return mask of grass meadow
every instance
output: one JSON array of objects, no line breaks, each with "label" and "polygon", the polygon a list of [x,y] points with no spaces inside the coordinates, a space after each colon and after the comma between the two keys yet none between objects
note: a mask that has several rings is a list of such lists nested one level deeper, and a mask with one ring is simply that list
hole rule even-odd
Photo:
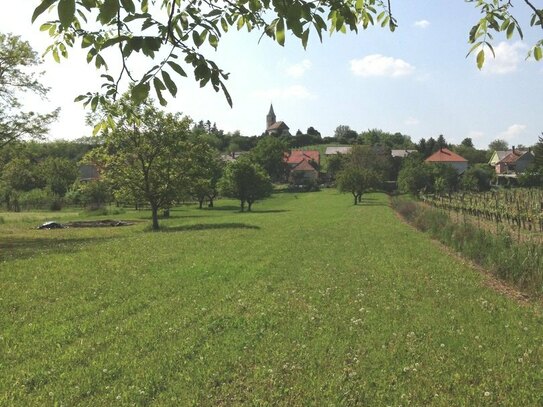
[{"label": "grass meadow", "polygon": [[214,210],[183,207],[173,210],[171,219],[161,220],[162,232],[149,231],[150,213],[128,211],[108,218],[142,221],[130,227],[50,230],[40,231],[32,229],[44,220],[75,220],[89,217],[75,212],[2,214],[0,229],[0,400],[1,406],[98,406],[102,405],[211,406],[251,405],[260,406],[543,406],[543,317],[540,303],[521,304],[486,287],[482,274],[448,253],[426,236],[399,220],[383,194],[366,195],[361,205],[353,207],[350,196],[327,190],[315,193],[297,194],[279,193],[254,207],[254,213],[239,213],[236,201],[220,200]]}]

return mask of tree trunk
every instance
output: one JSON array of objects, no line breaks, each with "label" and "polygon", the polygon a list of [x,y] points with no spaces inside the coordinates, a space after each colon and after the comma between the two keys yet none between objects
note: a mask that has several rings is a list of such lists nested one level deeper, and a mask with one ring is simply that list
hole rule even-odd
[{"label": "tree trunk", "polygon": [[245,201],[241,200],[240,202],[241,212],[244,212],[245,205]]},{"label": "tree trunk", "polygon": [[158,208],[156,205],[152,205],[152,229],[155,231],[159,230],[158,215]]},{"label": "tree trunk", "polygon": [[248,212],[251,212],[252,205],[254,201],[248,201]]},{"label": "tree trunk", "polygon": [[361,203],[362,194],[358,194],[357,197],[358,203]]},{"label": "tree trunk", "polygon": [[208,206],[209,208],[213,208],[214,206],[214,198],[209,196],[208,197],[209,202]]},{"label": "tree trunk", "polygon": [[354,193],[353,192],[354,201],[354,205],[357,205],[358,201],[357,195]]},{"label": "tree trunk", "polygon": [[204,200],[202,199],[200,199],[198,200],[199,204],[199,209],[202,209],[203,207],[203,202]]}]

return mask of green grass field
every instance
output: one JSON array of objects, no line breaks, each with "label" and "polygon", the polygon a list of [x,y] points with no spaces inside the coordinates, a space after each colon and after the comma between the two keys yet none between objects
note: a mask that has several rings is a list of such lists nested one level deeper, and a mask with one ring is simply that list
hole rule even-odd
[{"label": "green grass field", "polygon": [[367,195],[359,207],[352,206],[350,196],[327,190],[309,194],[278,194],[254,207],[255,213],[239,213],[235,201],[220,200],[215,211],[185,207],[172,211],[172,219],[162,221],[163,232],[149,232],[149,213],[126,212],[113,218],[146,220],[128,228],[43,230],[30,229],[50,216],[67,221],[80,217],[75,213],[50,214],[42,213],[4,214],[0,232],[0,406],[84,405],[323,406],[520,406],[543,405],[543,319],[540,304],[522,305],[487,288],[480,274],[456,258],[451,257],[425,235],[402,223],[389,207],[386,195]]}]

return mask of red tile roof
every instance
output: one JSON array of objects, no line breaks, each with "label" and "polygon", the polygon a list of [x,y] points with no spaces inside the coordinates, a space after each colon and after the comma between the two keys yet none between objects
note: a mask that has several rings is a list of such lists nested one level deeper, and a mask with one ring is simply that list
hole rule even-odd
[{"label": "red tile roof", "polygon": [[299,150],[292,150],[286,158],[286,162],[289,164],[295,164],[300,162],[304,160],[312,160],[319,164],[320,164],[320,155],[319,151],[315,150],[305,150],[307,151]]},{"label": "red tile roof", "polygon": [[498,162],[509,164],[514,163],[522,156],[527,152],[523,151],[513,150],[515,151],[512,151],[508,154],[501,160]]},{"label": "red tile roof", "polygon": [[304,159],[294,167],[291,171],[316,171],[316,169],[311,165],[307,159]]},{"label": "red tile roof", "polygon": [[442,148],[433,154],[424,161],[428,162],[467,162],[468,160],[453,152],[446,148]]}]

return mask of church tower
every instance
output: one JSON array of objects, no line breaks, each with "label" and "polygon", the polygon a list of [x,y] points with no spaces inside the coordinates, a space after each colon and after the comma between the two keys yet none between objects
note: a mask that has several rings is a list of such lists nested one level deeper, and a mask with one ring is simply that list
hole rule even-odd
[{"label": "church tower", "polygon": [[266,117],[266,130],[275,123],[276,123],[276,116],[273,109],[273,105],[271,103],[269,112]]}]

